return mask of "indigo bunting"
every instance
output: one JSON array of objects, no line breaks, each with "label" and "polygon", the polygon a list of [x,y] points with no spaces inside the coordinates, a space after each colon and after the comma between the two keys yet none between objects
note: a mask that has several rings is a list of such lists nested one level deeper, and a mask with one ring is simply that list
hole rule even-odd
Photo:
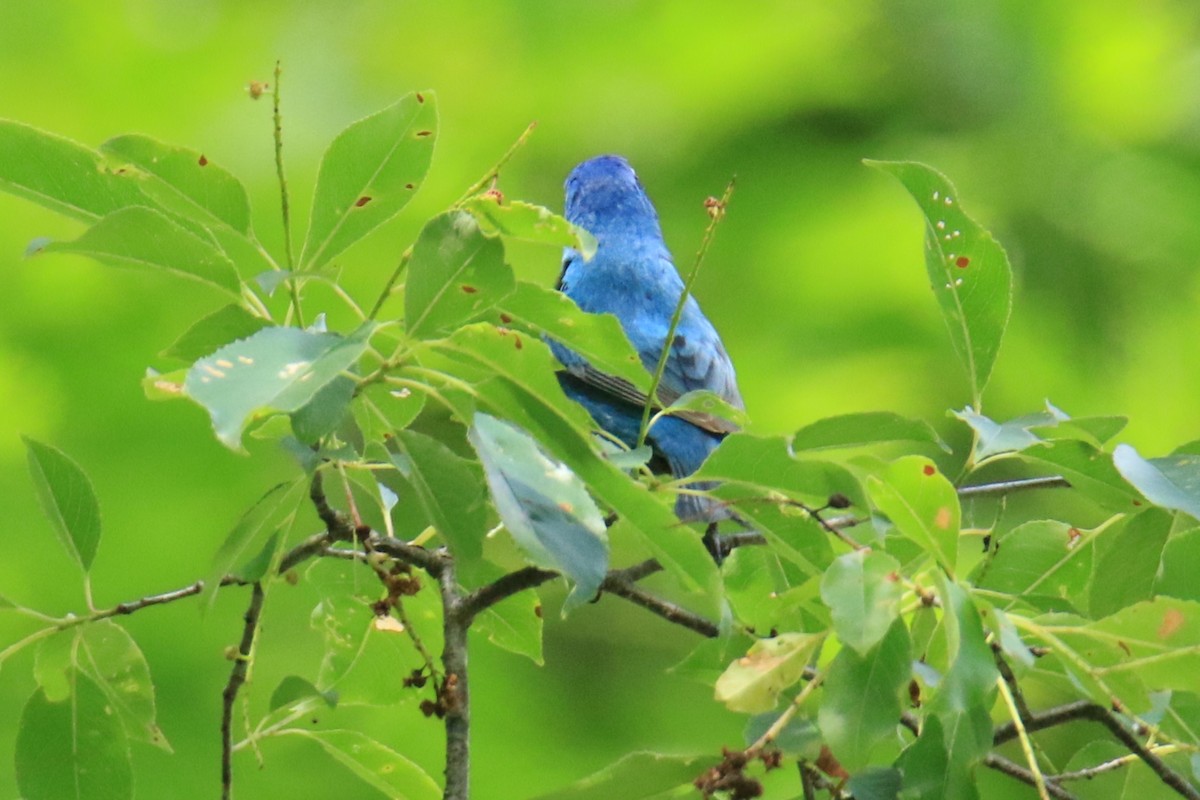
[{"label": "indigo bunting", "polygon": [[[575,248],[565,249],[563,269],[557,287],[587,313],[614,313],[648,371],[655,372],[672,318],[684,286],[662,237],[657,213],[631,166],[621,157],[606,154],[577,165],[565,182],[565,217],[591,233],[599,243],[595,255],[587,262]],[[688,391],[707,389],[737,408],[744,408],[732,363],[717,332],[692,296],[687,298],[673,339],[655,405],[666,406]],[[631,447],[636,443],[647,397],[627,382],[596,370],[578,354],[554,342],[550,346],[566,368],[558,377],[567,395],[584,406],[599,426]],[[651,465],[680,479],[694,473],[735,424],[701,412],[658,418],[646,435],[654,454]],[[711,500],[681,493],[675,504],[680,519],[713,522],[732,516]],[[693,484],[693,488],[710,488],[703,484]]]}]

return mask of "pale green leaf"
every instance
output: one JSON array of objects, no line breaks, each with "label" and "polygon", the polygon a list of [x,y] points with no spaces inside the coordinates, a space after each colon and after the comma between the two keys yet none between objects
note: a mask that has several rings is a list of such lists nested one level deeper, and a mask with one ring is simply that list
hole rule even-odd
[{"label": "pale green leaf", "polygon": [[785,633],[770,639],[763,639],[754,643],[745,656],[731,663],[715,684],[715,698],[733,712],[758,713],[768,711],[775,707],[782,692],[801,680],[805,669],[824,639],[824,634]]},{"label": "pale green leaf", "polygon": [[133,740],[151,744],[170,752],[171,748],[156,721],[155,691],[148,664],[140,648],[126,630],[110,620],[101,620],[79,627],[75,655],[77,668],[95,683],[107,698],[110,708],[122,722],[125,730]]},{"label": "pale green leaf", "polygon": [[690,788],[693,780],[715,761],[712,756],[687,756],[640,752],[626,755],[617,762],[562,789],[538,796],[535,800],[643,800],[653,800],[684,785]]},{"label": "pale green leaf", "polygon": [[468,199],[462,207],[472,213],[486,232],[515,239],[574,248],[580,251],[587,261],[595,254],[597,243],[591,234],[544,207],[521,201],[501,202],[493,195],[484,194]]},{"label": "pale green leaf", "polygon": [[1189,454],[1150,459],[1143,459],[1132,446],[1121,444],[1116,447],[1113,454],[1113,462],[1124,478],[1136,487],[1148,500],[1162,507],[1183,512],[1200,519],[1200,455]]},{"label": "pale green leaf", "polygon": [[916,543],[936,560],[948,573],[953,574],[956,565],[961,512],[955,489],[929,459],[919,456],[907,456],[888,466],[881,478],[872,476],[868,480],[868,491],[875,506],[886,515],[902,534]]},{"label": "pale green leaf", "polygon": [[99,506],[91,482],[78,464],[57,448],[23,437],[27,451],[29,466],[43,511],[52,523],[61,543],[85,572],[89,570],[97,550],[101,534],[101,522]]},{"label": "pale green leaf", "polygon": [[909,419],[890,412],[864,412],[837,416],[818,420],[799,429],[792,440],[792,448],[797,451],[808,450],[851,448],[889,442],[912,442],[935,445],[944,450],[949,448],[930,426],[923,421]]},{"label": "pale green leaf", "polygon": [[398,752],[363,733],[353,730],[309,730],[297,728],[279,730],[273,735],[294,735],[313,741],[338,763],[363,782],[394,800],[439,800],[442,795],[440,787],[421,767]]}]

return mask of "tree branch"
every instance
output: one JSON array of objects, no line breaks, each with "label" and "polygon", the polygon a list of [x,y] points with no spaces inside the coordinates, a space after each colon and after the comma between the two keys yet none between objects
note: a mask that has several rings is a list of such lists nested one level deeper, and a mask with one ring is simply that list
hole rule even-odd
[{"label": "tree branch", "polygon": [[1017,491],[1036,489],[1061,488],[1070,488],[1071,484],[1067,479],[1061,476],[1047,476],[967,486],[957,488],[957,493],[960,498],[981,496],[997,494],[1007,494]]},{"label": "tree branch", "polygon": [[610,593],[627,600],[659,616],[668,621],[686,628],[710,639],[719,636],[719,627],[709,620],[641,589],[627,579],[611,572],[601,585],[601,591]]},{"label": "tree branch", "polygon": [[221,727],[222,741],[222,800],[229,800],[232,796],[232,726],[235,700],[241,687],[245,682],[250,658],[265,595],[260,582],[253,583],[251,602],[244,616],[244,624],[241,642],[234,656],[234,665],[223,693],[223,710]]},{"label": "tree branch", "polygon": [[[1038,786],[1037,776],[1029,770],[1005,758],[994,753],[989,753],[983,760],[984,765],[1035,788]],[[1064,789],[1047,777],[1044,783],[1044,788],[1050,796],[1062,800],[1079,800],[1074,794]]]},{"label": "tree branch", "polygon": [[443,604],[444,645],[442,659],[445,676],[440,701],[445,714],[444,721],[446,736],[446,756],[444,800],[469,800],[469,709],[467,632],[471,621],[464,614],[461,595],[457,582],[453,562],[447,559],[437,573]]}]

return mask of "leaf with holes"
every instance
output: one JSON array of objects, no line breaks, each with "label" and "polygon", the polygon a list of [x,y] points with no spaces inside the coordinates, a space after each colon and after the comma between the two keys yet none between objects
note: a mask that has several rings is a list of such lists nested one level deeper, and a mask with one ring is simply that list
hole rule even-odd
[{"label": "leaf with holes", "polygon": [[12,121],[0,120],[0,189],[39,204],[53,211],[87,222],[92,222],[116,210],[145,203],[145,198],[133,181],[125,179],[109,170],[98,152],[67,139]]},{"label": "leaf with holes", "polygon": [[563,607],[563,614],[594,598],[608,570],[608,545],[604,520],[579,478],[567,467],[546,457],[537,444],[523,432],[487,414],[476,413],[468,438],[479,454],[493,501],[505,526],[531,561],[540,566],[560,571],[575,584]]},{"label": "leaf with holes", "polygon": [[156,721],[155,691],[146,659],[138,645],[124,628],[108,620],[100,620],[77,629],[75,656],[77,668],[97,685],[108,700],[108,708],[122,721],[124,728],[133,739],[151,744],[171,753],[171,748]]},{"label": "leaf with holes", "polygon": [[482,228],[490,234],[496,234],[515,239],[574,248],[582,253],[585,259],[590,259],[595,253],[598,244],[591,234],[544,207],[520,201],[500,202],[493,196],[481,195],[469,199],[462,206],[475,216]]},{"label": "leaf with holes", "polygon": [[253,419],[279,412],[294,412],[304,406],[324,387],[353,365],[364,351],[374,326],[368,322],[347,337],[292,328],[267,328],[222,348],[195,363],[189,371],[184,388],[186,394],[208,410],[218,438],[231,449],[240,450],[243,430]]},{"label": "leaf with holes", "polygon": [[392,106],[350,125],[335,138],[323,157],[318,175],[308,232],[300,262],[302,269],[310,271],[326,263],[402,210],[412,197],[428,172],[436,136],[437,116],[434,94],[427,91],[408,94]]},{"label": "leaf with holes", "polygon": [[239,295],[240,281],[232,263],[220,249],[210,242],[200,238],[162,213],[146,207],[136,206],[115,211],[101,219],[74,241],[66,242],[55,241],[40,243],[31,249],[31,253],[66,253],[87,256],[114,266],[160,270],[208,284],[235,296]]},{"label": "leaf with holes", "polygon": [[500,239],[484,235],[473,216],[464,211],[450,211],[435,217],[426,224],[413,247],[405,289],[405,322],[408,332],[415,337],[428,338],[446,332],[489,309],[513,291],[516,282],[506,260]]},{"label": "leaf with holes", "polygon": [[209,161],[203,154],[186,148],[164,144],[144,135],[132,134],[113,138],[101,145],[100,151],[114,163],[114,167],[139,184],[143,192],[165,210],[209,224],[215,221],[243,234],[250,233],[250,208],[246,189],[233,174]]},{"label": "leaf with holes", "polygon": [[77,674],[71,695],[60,702],[50,702],[40,689],[25,704],[17,731],[15,754],[15,778],[22,797],[32,800],[131,800],[133,796],[133,779],[129,744],[120,718],[111,712],[108,697],[87,677]]},{"label": "leaf with holes", "polygon": [[715,698],[732,711],[752,714],[768,711],[775,707],[782,692],[801,680],[805,669],[825,638],[823,634],[785,633],[773,638],[756,641],[750,648],[746,655],[730,664],[715,685]]},{"label": "leaf with holes", "polygon": [[909,456],[900,459],[888,466],[881,478],[872,476],[868,480],[868,492],[876,508],[888,517],[901,533],[919,545],[952,575],[957,558],[961,511],[955,489],[930,460],[920,456]]},{"label": "leaf with holes", "polygon": [[900,564],[887,553],[865,550],[858,550],[842,555],[827,569],[821,582],[821,598],[832,612],[834,629],[842,642],[863,657],[885,636],[899,614],[899,602],[905,590],[899,583]]},{"label": "leaf with holes", "polygon": [[1200,455],[1185,454],[1153,459],[1143,459],[1132,446],[1121,444],[1116,447],[1113,454],[1113,463],[1124,478],[1135,487],[1150,501],[1161,507],[1184,512],[1200,520]]},{"label": "leaf with holes", "polygon": [[89,570],[97,550],[101,534],[101,521],[99,507],[91,482],[78,464],[57,448],[23,437],[27,450],[29,466],[43,510],[52,523],[64,547],[85,572]]},{"label": "leaf with holes", "polygon": [[945,176],[924,164],[865,160],[865,164],[891,174],[901,182],[917,203],[925,218],[925,252],[927,273],[954,345],[968,373],[975,408],[981,408],[980,399],[991,373],[1011,311],[1012,295],[1012,272],[1006,253],[991,234],[962,211],[958,193]]}]

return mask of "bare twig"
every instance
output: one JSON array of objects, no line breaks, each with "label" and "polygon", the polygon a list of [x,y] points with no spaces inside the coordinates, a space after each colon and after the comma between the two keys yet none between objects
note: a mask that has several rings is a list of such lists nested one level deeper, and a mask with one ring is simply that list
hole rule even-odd
[{"label": "bare twig", "polygon": [[[1015,763],[994,753],[990,753],[985,756],[983,761],[984,765],[1035,788],[1039,786],[1038,781],[1039,776]],[[1077,800],[1076,796],[1049,780],[1045,780],[1044,789],[1049,796],[1062,800]]]},{"label": "bare twig", "polygon": [[957,487],[957,494],[961,497],[971,497],[998,494],[1008,494],[1018,491],[1036,489],[1061,488],[1070,488],[1071,484],[1067,479],[1061,476],[1048,476],[997,482],[971,486]]},{"label": "bare twig", "polygon": [[[1090,780],[1102,774],[1124,768],[1140,760],[1137,755],[1131,753],[1093,766],[1073,771],[1061,773],[1047,777],[1059,782],[1075,780]],[[1180,751],[1182,749],[1177,745],[1161,745],[1151,748],[1151,752],[1157,755],[1169,755]]]},{"label": "bare twig", "polygon": [[461,594],[457,582],[453,562],[447,559],[437,575],[442,595],[444,642],[442,661],[445,676],[440,701],[445,714],[444,721],[446,736],[446,777],[444,800],[469,800],[469,707],[467,634],[470,621],[463,619]]},{"label": "bare twig", "polygon": [[641,589],[627,579],[610,573],[601,585],[601,591],[610,593],[627,600],[669,621],[709,638],[716,638],[719,634],[719,627],[711,621],[679,606]]},{"label": "bare twig", "polygon": [[469,624],[478,613],[522,591],[530,589],[559,577],[559,573],[555,571],[529,566],[507,574],[462,598],[461,609],[465,622]]},{"label": "bare twig", "polygon": [[222,741],[222,799],[227,800],[232,797],[232,726],[234,705],[238,692],[245,681],[265,594],[259,581],[253,584],[251,602],[244,616],[243,634],[238,648],[233,657],[234,663],[230,676],[222,695],[223,701],[223,711],[221,727]]},{"label": "bare twig", "polygon": [[281,62],[277,60],[274,72],[274,82],[272,94],[273,106],[273,131],[275,162],[281,197],[281,207],[286,264],[289,272],[288,280],[291,296],[291,301],[297,325],[304,327],[298,284],[296,280],[292,243],[289,196],[284,169],[283,157],[282,125],[280,83],[282,70]]}]

